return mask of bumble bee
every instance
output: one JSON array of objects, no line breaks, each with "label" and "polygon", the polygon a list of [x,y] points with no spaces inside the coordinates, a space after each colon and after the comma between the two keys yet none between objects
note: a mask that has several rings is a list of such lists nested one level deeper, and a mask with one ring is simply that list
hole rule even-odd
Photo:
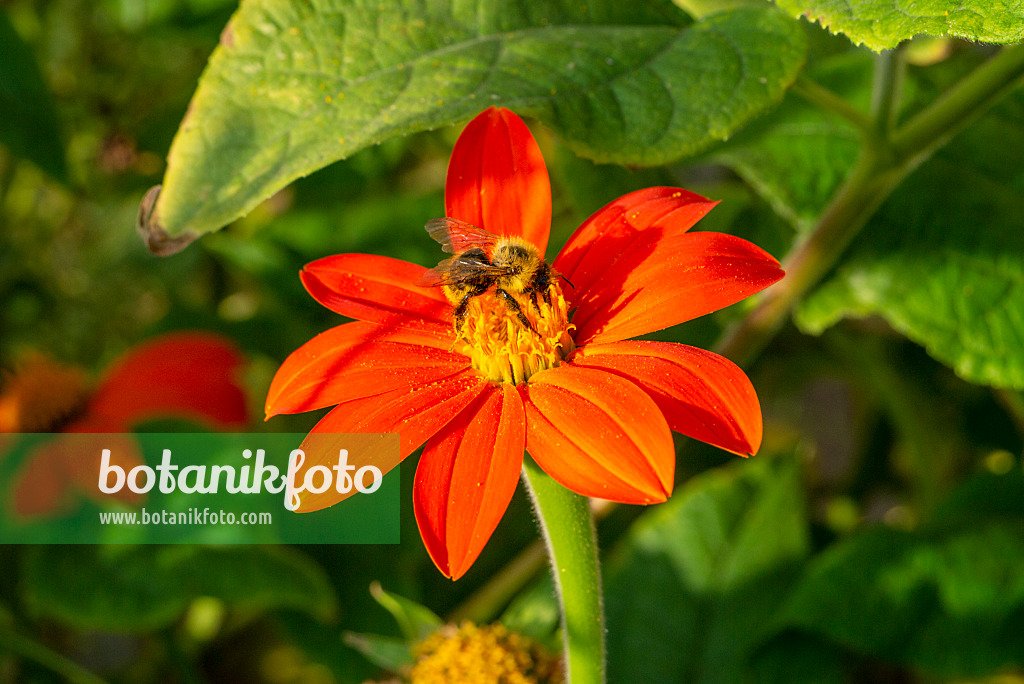
[{"label": "bumble bee", "polygon": [[549,285],[554,278],[562,277],[549,266],[533,244],[522,238],[498,236],[459,220],[447,217],[429,220],[425,227],[430,236],[440,243],[444,252],[455,254],[427,271],[419,281],[420,285],[431,287],[441,286],[451,302],[456,305],[454,314],[456,331],[461,330],[472,298],[484,294],[493,287],[496,294],[525,327],[537,332],[524,313],[520,304],[513,295],[528,293],[536,308],[538,291],[546,303],[550,305]]}]

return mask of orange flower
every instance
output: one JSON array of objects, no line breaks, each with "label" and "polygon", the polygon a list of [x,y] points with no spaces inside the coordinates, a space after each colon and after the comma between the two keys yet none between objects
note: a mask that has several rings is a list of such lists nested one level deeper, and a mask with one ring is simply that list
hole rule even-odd
[{"label": "orange flower", "polygon": [[[762,434],[760,407],[750,382],[738,367],[718,355],[686,345],[626,339],[662,329],[726,307],[772,284],[784,275],[777,261],[755,245],[731,235],[687,231],[716,204],[683,189],[658,187],[627,194],[595,213],[574,234],[551,266],[573,284],[563,291],[558,277],[541,298],[511,292],[530,324],[526,327],[494,290],[471,298],[463,328],[453,330],[453,306],[441,288],[419,287],[427,268],[380,256],[344,253],[307,264],[300,277],[312,297],[335,312],[359,320],[325,331],[292,354],[280,368],[267,395],[267,417],[337,405],[310,433],[399,432],[401,459],[426,442],[415,477],[414,506],[420,532],[433,561],[444,574],[456,580],[471,566],[502,516],[514,492],[525,451],[556,481],[583,495],[634,504],[665,501],[673,488],[674,452],[670,429],[742,455],[757,452]],[[455,145],[446,180],[446,215],[498,235],[523,237],[543,254],[549,236],[551,205],[549,179],[539,148],[524,123],[511,111],[491,108],[470,122]],[[303,500],[300,510],[317,510],[340,499],[329,492]]]},{"label": "orange flower", "polygon": [[[5,380],[0,395],[0,433],[28,432],[99,433],[126,433],[138,422],[156,418],[178,418],[196,421],[218,428],[237,429],[247,425],[248,415],[243,392],[234,376],[244,359],[232,345],[215,335],[202,333],[177,333],[163,336],[136,347],[117,360],[93,389],[80,369],[59,364],[39,354],[28,357],[20,369]],[[74,457],[75,450],[64,449],[59,439],[43,444],[32,454],[14,484],[13,506],[16,513],[25,516],[50,514],[68,506],[70,490],[97,497],[95,465]],[[117,463],[127,470],[142,463],[136,444],[124,438],[112,452]],[[106,437],[103,446],[110,447],[112,437]]]}]

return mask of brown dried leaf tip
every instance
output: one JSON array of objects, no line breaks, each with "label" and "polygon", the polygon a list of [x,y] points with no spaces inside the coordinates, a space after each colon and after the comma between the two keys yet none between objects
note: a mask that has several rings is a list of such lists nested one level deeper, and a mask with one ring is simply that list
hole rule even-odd
[{"label": "brown dried leaf tip", "polygon": [[170,237],[160,224],[155,208],[162,186],[158,185],[148,190],[141,203],[136,228],[150,252],[158,256],[168,256],[178,253],[194,241],[198,236],[190,232],[186,232],[176,237]]}]

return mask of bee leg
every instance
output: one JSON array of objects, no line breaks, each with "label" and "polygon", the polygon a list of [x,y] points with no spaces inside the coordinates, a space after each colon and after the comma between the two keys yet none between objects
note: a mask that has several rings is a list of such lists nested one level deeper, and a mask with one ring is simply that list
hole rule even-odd
[{"label": "bee leg", "polygon": [[454,327],[457,335],[460,333],[465,322],[472,293],[467,293],[460,301],[454,311]]},{"label": "bee leg", "polygon": [[496,292],[504,301],[509,310],[513,312],[524,326],[539,335],[537,331],[527,318],[518,302],[511,294],[501,288],[497,288]]},{"label": "bee leg", "polygon": [[484,284],[471,287],[463,296],[454,310],[454,324],[456,335],[460,334],[464,325],[471,299],[476,296],[480,295],[487,291],[489,284]]},{"label": "bee leg", "polygon": [[[537,293],[537,289],[531,289],[530,294],[533,305],[536,311],[540,312],[540,311]],[[549,290],[545,288],[541,292],[541,297],[546,304],[550,307],[552,304]]]},{"label": "bee leg", "polygon": [[[539,291],[545,303],[550,307],[552,305],[550,292],[551,278],[553,271],[550,267],[545,264],[543,269],[538,272],[532,284],[532,288],[535,293]],[[534,304],[537,305],[536,293],[534,295]]]}]

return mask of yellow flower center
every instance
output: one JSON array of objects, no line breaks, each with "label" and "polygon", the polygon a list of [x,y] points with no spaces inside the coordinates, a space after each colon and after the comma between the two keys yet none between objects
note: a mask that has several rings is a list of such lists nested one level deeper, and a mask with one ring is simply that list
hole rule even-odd
[{"label": "yellow flower center", "polygon": [[461,626],[447,625],[415,646],[413,650],[418,660],[410,674],[410,684],[555,684],[563,681],[561,661],[532,640],[510,631],[502,625],[478,626],[465,621]]},{"label": "yellow flower center", "polygon": [[537,303],[527,294],[512,295],[533,329],[523,324],[518,315],[493,290],[472,298],[463,325],[453,348],[471,359],[471,365],[482,373],[490,381],[517,384],[526,381],[536,372],[559,366],[576,349],[570,331],[575,328],[568,320],[568,307],[558,284],[551,284],[548,290],[550,304],[541,296],[537,296]]},{"label": "yellow flower center", "polygon": [[55,432],[83,410],[89,397],[89,392],[85,374],[80,369],[60,364],[40,354],[33,354],[24,360],[17,372],[7,377],[0,394],[0,432]]}]

